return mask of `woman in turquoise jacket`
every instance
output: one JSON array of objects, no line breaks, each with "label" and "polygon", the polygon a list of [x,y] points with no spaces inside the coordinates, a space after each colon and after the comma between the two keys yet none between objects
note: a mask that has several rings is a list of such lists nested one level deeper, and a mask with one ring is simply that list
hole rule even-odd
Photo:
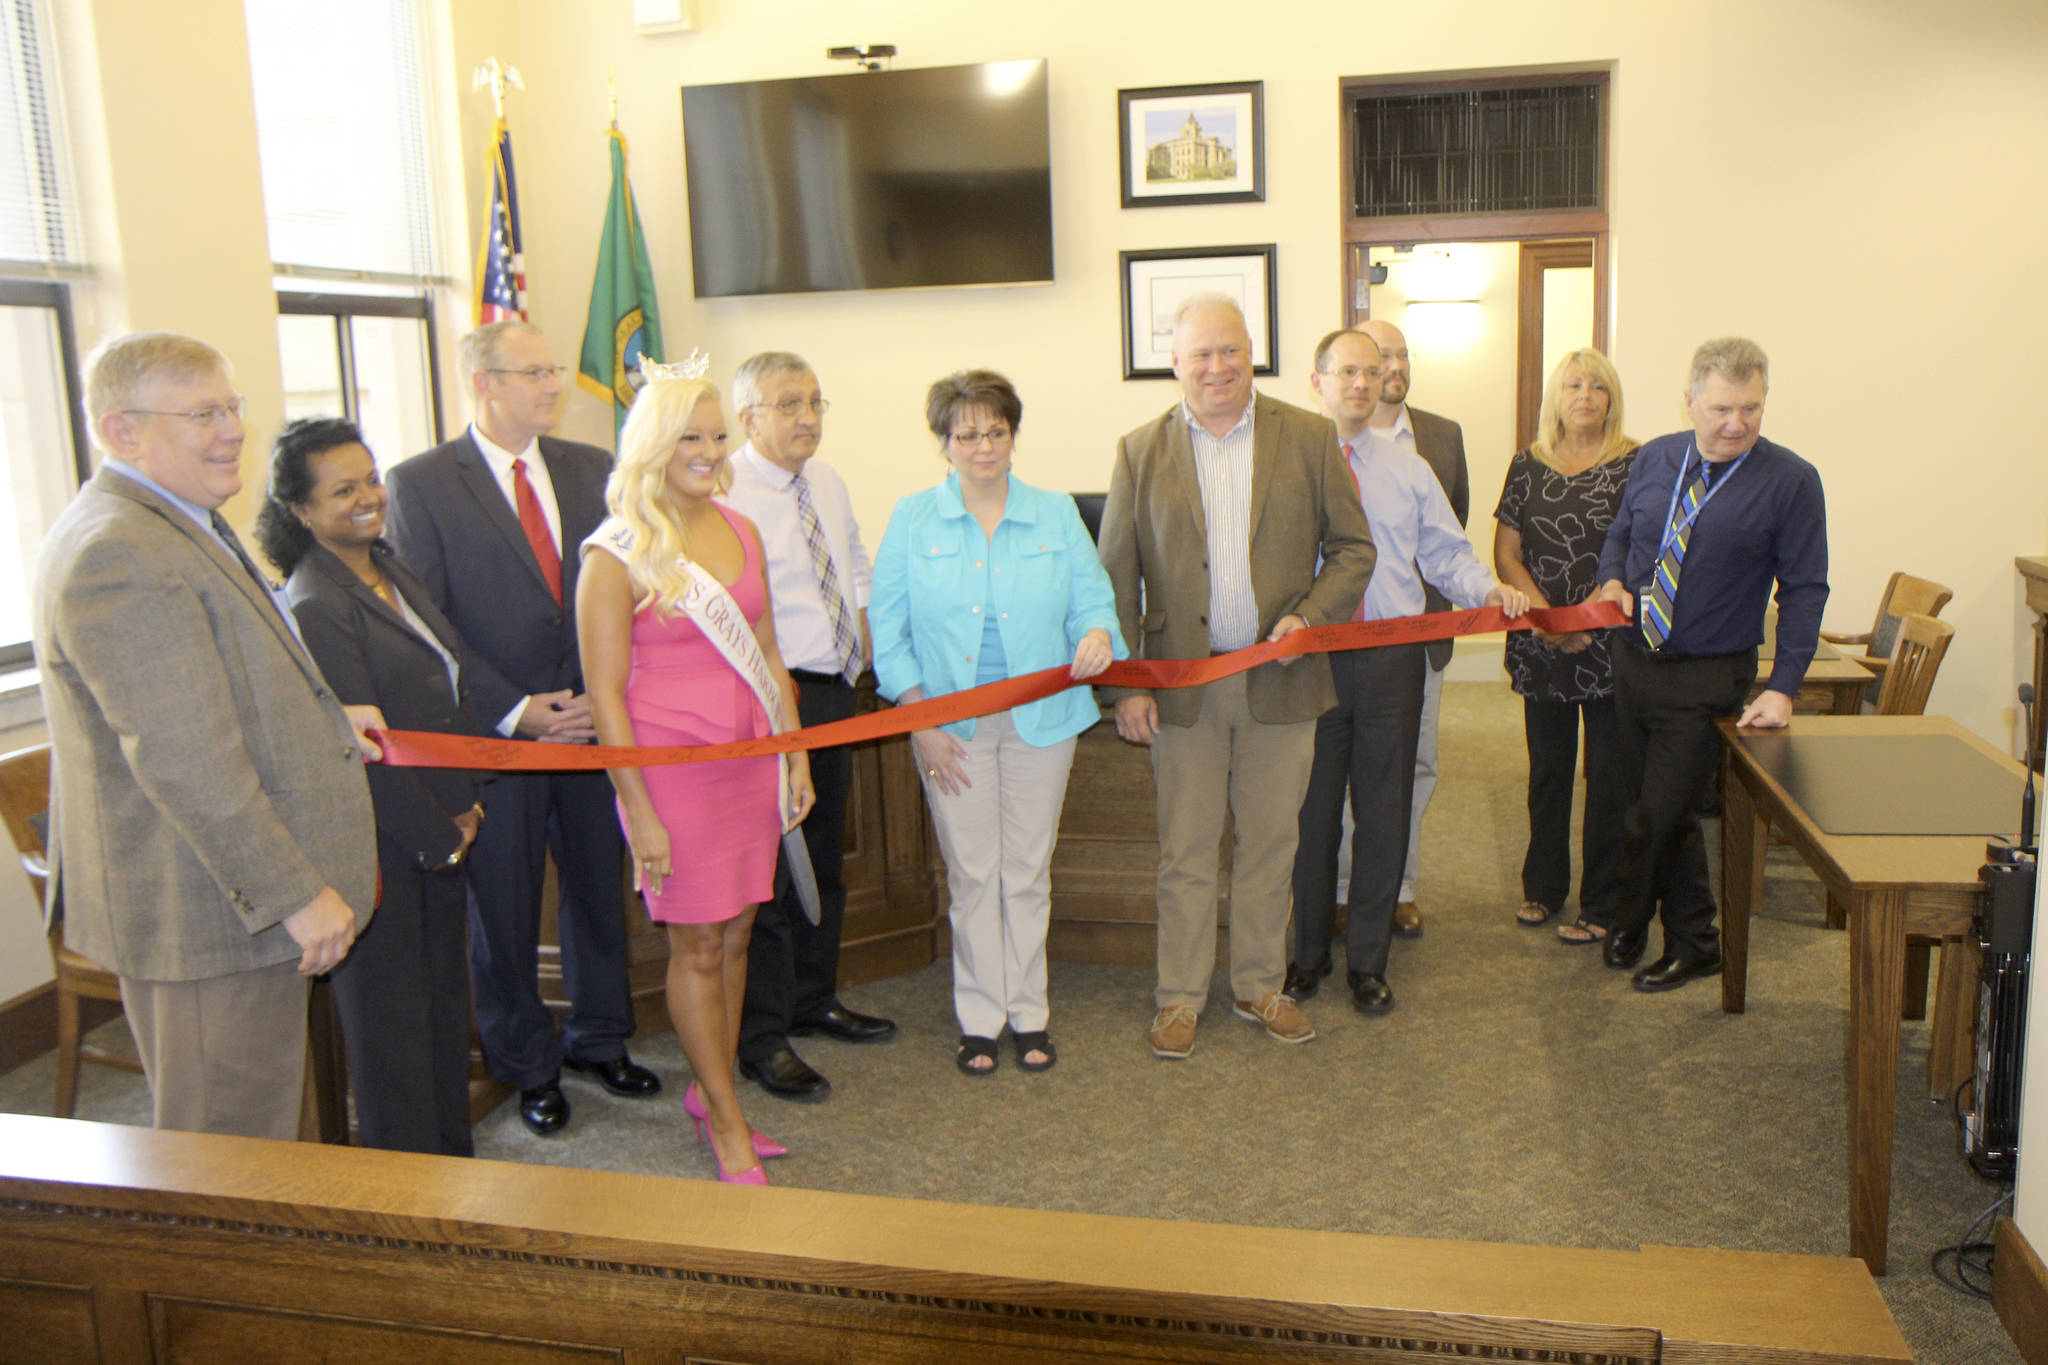
[{"label": "woman in turquoise jacket", "polygon": [[[904,704],[1064,664],[1076,682],[1093,676],[1129,652],[1117,626],[1113,590],[1071,497],[1026,485],[1009,472],[1022,404],[1010,382],[989,370],[955,372],[928,391],[927,420],[952,470],[937,487],[904,498],[895,508],[876,557],[869,608],[879,691]],[[1058,1058],[1047,1030],[1046,956],[1051,858],[1077,736],[1101,719],[1091,688],[1080,685],[1011,710],[912,733],[912,744],[948,871],[959,1042],[955,1064],[969,1076],[987,1076],[998,1064],[996,1041],[1007,1022],[1022,1069],[1043,1072]]]}]

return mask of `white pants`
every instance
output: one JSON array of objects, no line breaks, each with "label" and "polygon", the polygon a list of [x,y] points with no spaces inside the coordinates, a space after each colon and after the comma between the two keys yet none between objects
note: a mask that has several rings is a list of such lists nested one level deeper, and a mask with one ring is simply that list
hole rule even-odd
[{"label": "white pants", "polygon": [[957,795],[946,795],[925,775],[925,792],[948,873],[957,1019],[964,1035],[995,1038],[1007,1023],[1017,1032],[1044,1031],[1048,1021],[1046,943],[1050,914],[1050,862],[1077,740],[1071,738],[1043,749],[1021,740],[1007,711],[978,719],[973,738],[965,741],[964,771],[971,785]]}]

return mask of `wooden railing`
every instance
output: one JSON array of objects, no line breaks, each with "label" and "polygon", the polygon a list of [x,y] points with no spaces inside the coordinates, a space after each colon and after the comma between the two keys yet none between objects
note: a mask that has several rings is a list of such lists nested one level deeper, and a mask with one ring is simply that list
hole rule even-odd
[{"label": "wooden railing", "polygon": [[22,1116],[0,1116],[0,1357],[11,1361],[120,1362],[325,1360],[413,1365],[449,1361],[792,1365],[919,1362],[1024,1365],[1068,1360],[1182,1362],[1501,1360],[1630,1365],[1634,1362],[1904,1362],[1911,1358],[1861,1261],[1660,1248],[1602,1251],[1402,1239],[977,1207],[174,1133]]}]

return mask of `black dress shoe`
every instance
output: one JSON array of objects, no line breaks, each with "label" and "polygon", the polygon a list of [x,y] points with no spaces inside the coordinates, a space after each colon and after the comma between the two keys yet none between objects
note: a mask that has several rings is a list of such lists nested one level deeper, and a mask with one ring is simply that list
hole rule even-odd
[{"label": "black dress shoe", "polygon": [[520,1097],[520,1117],[530,1131],[543,1136],[559,1131],[569,1122],[570,1106],[557,1080],[551,1080],[540,1086],[522,1090]]},{"label": "black dress shoe", "polygon": [[1647,930],[1630,932],[1616,927],[1610,931],[1603,944],[1602,952],[1604,961],[1609,968],[1624,969],[1633,967],[1642,959],[1646,946]]},{"label": "black dress shoe", "polygon": [[742,1074],[757,1082],[772,1094],[786,1098],[811,1101],[825,1099],[830,1090],[830,1081],[806,1063],[791,1049],[785,1047],[760,1060],[741,1060],[738,1065]]},{"label": "black dress shoe", "polygon": [[1396,999],[1383,975],[1347,971],[1347,979],[1355,1008],[1365,1015],[1384,1015],[1395,1007]]},{"label": "black dress shoe", "polygon": [[1650,966],[1636,973],[1632,979],[1633,988],[1639,992],[1654,993],[1675,989],[1693,978],[1717,975],[1723,971],[1723,959],[1718,955],[1707,961],[1694,961],[1667,953]]},{"label": "black dress shoe", "polygon": [[792,1037],[808,1037],[821,1033],[832,1038],[849,1043],[868,1043],[884,1041],[896,1033],[896,1024],[891,1020],[862,1014],[836,1002],[822,1015],[794,1022],[788,1031]]},{"label": "black dress shoe", "polygon": [[591,1062],[570,1058],[565,1058],[565,1065],[571,1070],[591,1074],[612,1094],[632,1098],[646,1098],[658,1094],[662,1088],[660,1079],[651,1071],[631,1061],[629,1057],[623,1055],[619,1058],[598,1062]]},{"label": "black dress shoe", "polygon": [[1297,1002],[1304,1001],[1315,995],[1322,979],[1330,975],[1333,969],[1331,963],[1325,962],[1319,969],[1311,970],[1290,966],[1286,972],[1282,990]]}]

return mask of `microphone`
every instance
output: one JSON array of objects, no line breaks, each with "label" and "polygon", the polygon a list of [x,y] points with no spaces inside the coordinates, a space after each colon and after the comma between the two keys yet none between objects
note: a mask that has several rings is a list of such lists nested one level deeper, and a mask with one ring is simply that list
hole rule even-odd
[{"label": "microphone", "polygon": [[[2022,848],[2033,848],[2034,838],[2036,810],[2036,794],[2033,769],[2029,763],[2021,810],[2020,843]],[[2018,697],[2024,709],[2027,723],[2027,733],[2030,737],[2034,732],[2034,707],[2036,699],[2034,687],[2029,683],[2021,683],[2018,688]]]}]

